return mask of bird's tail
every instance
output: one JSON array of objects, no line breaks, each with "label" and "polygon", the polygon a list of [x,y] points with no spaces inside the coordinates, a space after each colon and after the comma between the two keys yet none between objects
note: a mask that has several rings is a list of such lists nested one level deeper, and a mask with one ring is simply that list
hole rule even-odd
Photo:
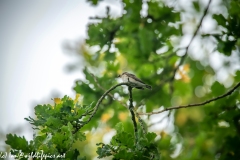
[{"label": "bird's tail", "polygon": [[151,86],[146,84],[145,87],[148,89],[152,90],[152,87]]}]

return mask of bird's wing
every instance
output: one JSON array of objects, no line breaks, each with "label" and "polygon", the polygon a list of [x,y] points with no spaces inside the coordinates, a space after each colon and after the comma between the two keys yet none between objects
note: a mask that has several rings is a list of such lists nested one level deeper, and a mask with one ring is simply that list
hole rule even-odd
[{"label": "bird's wing", "polygon": [[138,78],[133,74],[129,73],[126,73],[127,75],[135,80],[140,82],[144,84],[145,84],[143,81]]}]

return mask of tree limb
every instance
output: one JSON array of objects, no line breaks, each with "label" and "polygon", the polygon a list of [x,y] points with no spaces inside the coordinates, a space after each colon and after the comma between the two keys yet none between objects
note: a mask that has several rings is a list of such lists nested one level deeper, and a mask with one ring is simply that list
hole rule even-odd
[{"label": "tree limb", "polygon": [[[207,7],[205,8],[203,16],[202,16],[198,25],[193,35],[193,36],[190,41],[185,50],[185,52],[183,56],[181,58],[179,63],[176,67],[173,72],[173,76],[170,78],[170,82],[172,82],[173,81],[178,70],[180,66],[181,66],[185,59],[187,55],[187,53],[189,49],[189,48],[197,34],[202,24],[203,20],[207,13],[211,2],[213,0],[209,0]],[[170,91],[173,92],[173,87],[171,83],[170,84]]]},{"label": "tree limb", "polygon": [[[106,92],[107,90],[104,88],[99,84],[97,79],[95,75],[91,73],[89,73],[93,78],[95,82],[99,88]],[[117,100],[118,102],[126,108],[128,109],[128,107],[124,102]],[[113,100],[115,100],[114,96],[112,95],[114,94],[108,93],[109,96],[112,97]]]},{"label": "tree limb", "polygon": [[138,141],[137,129],[137,125],[135,117],[135,116],[133,108],[134,109],[133,103],[132,92],[132,87],[130,86],[128,86],[129,94],[129,109],[131,114],[134,127],[135,142],[136,145]]},{"label": "tree limb", "polygon": [[97,102],[92,113],[89,118],[84,124],[84,125],[90,122],[90,121],[96,113],[101,103],[105,97],[107,95],[113,90],[119,86],[124,85],[130,86],[130,83],[120,83],[118,84],[114,86],[113,86],[104,93]]},{"label": "tree limb", "polygon": [[222,95],[208,100],[201,103],[191,104],[179,106],[166,108],[163,110],[155,112],[143,113],[137,113],[140,115],[148,115],[157,114],[170,110],[177,109],[186,108],[198,106],[202,106],[209,103],[220,99],[232,94],[240,85],[240,81],[239,83],[226,93]]}]

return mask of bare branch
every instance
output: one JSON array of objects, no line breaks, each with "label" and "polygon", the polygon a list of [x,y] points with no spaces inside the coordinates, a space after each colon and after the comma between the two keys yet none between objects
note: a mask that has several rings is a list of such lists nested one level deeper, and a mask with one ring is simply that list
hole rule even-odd
[{"label": "bare branch", "polygon": [[[171,82],[173,81],[177,72],[179,68],[183,63],[187,55],[187,53],[189,49],[189,48],[197,34],[202,24],[203,20],[207,13],[211,2],[213,0],[209,0],[208,4],[205,10],[204,9],[204,13],[200,20],[200,21],[193,35],[193,36],[190,41],[185,50],[185,52],[183,56],[181,58],[179,63],[176,67],[173,72],[173,76],[171,77],[170,82]],[[170,83],[170,91],[173,92],[173,88],[172,84]]]},{"label": "bare branch", "polygon": [[[133,106],[132,91],[132,87],[129,86],[128,88],[129,92],[129,103],[130,101],[129,109],[128,106],[126,104],[121,101],[115,99],[113,95],[110,93],[107,94],[111,97],[113,97],[111,98],[117,101],[124,106],[130,110],[131,116],[132,114],[132,119],[134,127],[135,136],[136,144],[137,142],[137,125],[135,117],[135,113],[133,109],[134,108]],[[98,87],[104,91],[106,91],[106,89],[101,86],[98,82],[96,76],[94,74],[90,73],[90,74],[93,78]],[[146,134],[146,131],[143,125],[143,122],[139,115],[136,112],[136,115],[139,120],[141,126],[143,130],[144,134]]]},{"label": "bare branch", "polygon": [[113,90],[119,86],[124,85],[130,86],[132,84],[128,83],[120,83],[116,85],[114,86],[113,86],[103,94],[97,102],[91,115],[88,120],[84,123],[84,125],[90,122],[90,121],[96,113],[102,101],[105,97],[107,95]]},{"label": "bare branch", "polygon": [[202,106],[209,103],[220,99],[232,94],[240,85],[240,81],[238,84],[226,93],[222,95],[211,99],[203,102],[201,103],[191,104],[179,106],[166,108],[163,110],[157,112],[141,113],[137,113],[140,115],[148,115],[157,114],[170,110],[177,109],[186,108],[198,106]]},{"label": "bare branch", "polygon": [[132,92],[132,87],[130,86],[128,86],[129,94],[129,109],[131,114],[134,127],[135,142],[136,145],[138,141],[137,129],[137,125],[135,117],[135,116],[133,108],[134,109],[133,103]]},{"label": "bare branch", "polygon": [[163,118],[158,121],[150,124],[147,126],[150,127],[159,123],[160,123],[167,118],[169,118],[171,113],[170,111],[168,114],[167,114],[163,117],[161,117]]},{"label": "bare branch", "polygon": [[[90,74],[93,78],[98,87],[104,91],[106,91],[106,89],[104,88],[99,84],[97,79],[95,75],[91,73]],[[128,106],[123,102],[115,99],[113,95],[114,94],[108,93],[109,96],[113,98],[112,99],[117,101],[126,108],[128,109]]]}]

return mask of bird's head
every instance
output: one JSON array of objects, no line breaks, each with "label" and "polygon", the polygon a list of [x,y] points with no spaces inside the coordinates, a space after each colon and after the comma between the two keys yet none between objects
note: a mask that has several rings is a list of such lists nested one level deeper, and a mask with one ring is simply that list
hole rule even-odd
[{"label": "bird's head", "polygon": [[123,72],[123,73],[117,76],[117,78],[120,78],[125,75],[129,73],[127,72]]}]

